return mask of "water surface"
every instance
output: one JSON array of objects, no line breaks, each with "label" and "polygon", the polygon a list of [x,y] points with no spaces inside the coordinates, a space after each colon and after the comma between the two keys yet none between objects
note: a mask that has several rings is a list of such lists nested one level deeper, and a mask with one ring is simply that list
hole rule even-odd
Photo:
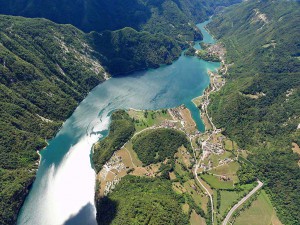
[{"label": "water surface", "polygon": [[[96,225],[94,199],[95,173],[91,165],[90,156],[92,145],[100,138],[106,136],[112,111],[119,109],[135,108],[140,109],[155,109],[176,107],[184,103],[190,109],[199,129],[203,131],[204,127],[199,115],[199,111],[191,101],[195,97],[201,95],[210,82],[206,70],[214,70],[218,67],[219,63],[206,62],[195,57],[188,57],[183,55],[171,65],[134,73],[126,77],[112,78],[92,90],[89,94],[79,105],[70,118],[66,121],[57,135],[41,153],[42,157],[36,179],[19,215],[18,224],[37,225],[46,225],[79,224]],[[204,38],[210,38],[205,33]],[[202,32],[203,26],[199,25]]]}]

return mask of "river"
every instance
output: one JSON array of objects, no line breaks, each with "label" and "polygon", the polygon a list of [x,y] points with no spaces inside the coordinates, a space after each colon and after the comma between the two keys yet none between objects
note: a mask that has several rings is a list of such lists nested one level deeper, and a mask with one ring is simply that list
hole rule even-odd
[{"label": "river", "polygon": [[[219,63],[206,62],[195,57],[182,56],[171,65],[163,66],[157,69],[151,69],[133,73],[127,76],[109,79],[92,90],[88,95],[79,105],[71,116],[66,121],[56,136],[50,141],[46,149],[41,151],[41,160],[35,181],[29,193],[19,214],[18,225],[77,225],[96,225],[95,216],[96,212],[94,202],[95,173],[92,167],[90,155],[92,146],[96,141],[108,134],[110,115],[114,110],[131,108],[142,109],[155,109],[176,107],[184,103],[190,110],[199,130],[203,131],[204,127],[197,108],[190,100],[202,94],[204,89],[210,84],[207,70],[214,70],[219,67]],[[204,28],[206,22],[198,25],[204,35],[204,42],[215,42]],[[197,49],[200,43],[196,43]]]}]

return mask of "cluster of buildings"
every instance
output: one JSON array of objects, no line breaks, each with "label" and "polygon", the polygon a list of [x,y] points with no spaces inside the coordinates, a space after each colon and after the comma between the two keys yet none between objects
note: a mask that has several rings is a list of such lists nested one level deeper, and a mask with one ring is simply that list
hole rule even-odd
[{"label": "cluster of buildings", "polygon": [[116,155],[116,153],[114,153],[113,157],[111,157],[109,161],[107,161],[100,172],[100,175],[103,180],[105,180],[108,173],[108,172],[112,172],[112,170],[116,170],[118,173],[122,171],[127,169],[122,161],[122,159],[121,157]]},{"label": "cluster of buildings", "polygon": [[224,159],[219,161],[219,165],[224,165],[229,163],[233,161],[235,161],[231,158],[226,158]]},{"label": "cluster of buildings", "polygon": [[224,175],[222,175],[218,178],[222,181],[230,181],[231,179],[231,178]]},{"label": "cluster of buildings", "polygon": [[146,167],[147,173],[146,171],[145,176],[151,177],[155,177],[156,175],[157,174],[153,171],[149,169],[149,171]]},{"label": "cluster of buildings", "polygon": [[182,110],[186,108],[183,106],[178,107],[180,108],[173,108],[169,109],[169,112],[174,119],[179,121],[183,121],[183,117],[181,116],[180,109]]},{"label": "cluster of buildings", "polygon": [[211,84],[213,85],[213,89],[216,91],[220,90],[220,89],[224,84],[225,86],[225,79],[221,78],[219,75],[212,72],[211,73],[211,78],[213,82]]},{"label": "cluster of buildings", "polygon": [[207,142],[205,146],[202,147],[204,147],[203,151],[209,151],[214,154],[219,155],[223,154],[225,152],[223,148],[223,145],[222,144],[218,142],[219,143],[215,143]]},{"label": "cluster of buildings", "polygon": [[116,177],[111,181],[107,181],[105,185],[104,196],[108,195],[108,193],[114,189],[119,182],[120,182],[121,178],[116,178]]},{"label": "cluster of buildings", "polygon": [[209,55],[218,56],[220,58],[224,57],[225,53],[225,48],[221,45],[223,44],[218,43],[216,44],[211,45],[205,49]]},{"label": "cluster of buildings", "polygon": [[207,171],[211,169],[212,169],[212,164],[210,160],[208,164],[202,163],[201,163],[199,168],[202,168],[204,170],[202,171]]},{"label": "cluster of buildings", "polygon": [[162,127],[165,128],[174,128],[172,129],[176,128],[176,122],[168,120],[164,120],[161,124]]}]

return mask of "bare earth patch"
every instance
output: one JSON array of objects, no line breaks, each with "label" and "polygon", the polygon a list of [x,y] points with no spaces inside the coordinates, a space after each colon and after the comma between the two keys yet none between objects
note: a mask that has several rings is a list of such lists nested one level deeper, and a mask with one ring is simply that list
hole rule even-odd
[{"label": "bare earth patch", "polygon": [[300,147],[297,145],[298,144],[293,142],[292,144],[293,148],[292,147],[293,152],[298,153],[300,156]]},{"label": "bare earth patch", "polygon": [[[298,144],[293,142],[292,144],[293,148],[292,147],[293,152],[299,154],[300,156],[300,147],[297,145]],[[298,162],[298,166],[300,167],[300,159]]]}]

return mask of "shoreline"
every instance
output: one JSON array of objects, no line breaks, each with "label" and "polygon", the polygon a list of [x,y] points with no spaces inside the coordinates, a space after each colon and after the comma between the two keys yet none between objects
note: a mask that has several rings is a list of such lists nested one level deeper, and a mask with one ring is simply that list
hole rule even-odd
[{"label": "shoreline", "polygon": [[[40,153],[38,149],[37,151],[36,151],[39,156],[39,159],[37,160],[38,162],[38,167],[39,167],[42,159],[42,155]],[[45,149],[48,145],[44,148],[42,149]]]},{"label": "shoreline", "polygon": [[[225,85],[225,81],[226,81],[224,76],[227,72],[227,66],[224,59],[220,57],[221,61],[220,63],[220,67],[215,71],[217,72],[210,71],[208,68],[207,73],[208,75],[210,80],[209,84],[204,90],[202,94],[196,97],[191,100],[194,105],[199,109],[199,113],[203,123],[205,126],[205,128],[204,135],[207,131],[207,127],[211,127],[209,126],[215,127],[211,120],[213,119],[209,117],[207,110],[210,102],[209,99],[210,94],[218,91]],[[225,72],[221,75],[219,74],[222,69],[222,68],[226,68]],[[220,79],[222,79],[222,81],[218,83],[215,78]],[[209,124],[205,121],[207,117]],[[207,100],[205,102],[204,98],[205,99]]]}]

